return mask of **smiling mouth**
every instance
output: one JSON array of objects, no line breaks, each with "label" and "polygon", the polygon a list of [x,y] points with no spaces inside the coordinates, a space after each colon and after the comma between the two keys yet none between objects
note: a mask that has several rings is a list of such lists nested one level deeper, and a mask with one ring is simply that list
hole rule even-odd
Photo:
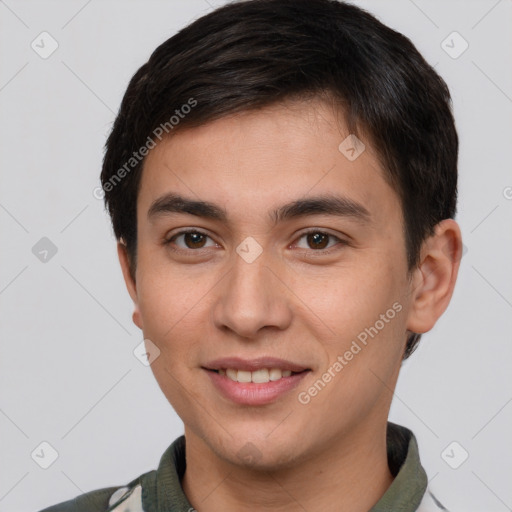
[{"label": "smiling mouth", "polygon": [[239,370],[231,368],[211,369],[204,368],[210,371],[226,377],[234,382],[245,383],[253,383],[258,384],[276,381],[309,371],[311,370],[307,369],[296,372],[289,370],[282,370],[279,368],[264,368],[253,371]]}]

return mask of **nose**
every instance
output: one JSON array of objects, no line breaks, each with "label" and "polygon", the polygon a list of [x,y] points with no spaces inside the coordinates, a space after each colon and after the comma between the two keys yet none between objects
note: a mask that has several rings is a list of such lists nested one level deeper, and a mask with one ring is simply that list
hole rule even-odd
[{"label": "nose", "polygon": [[217,296],[213,311],[213,321],[218,329],[231,331],[244,338],[254,339],[263,328],[285,329],[290,325],[292,314],[289,302],[290,292],[286,285],[282,264],[271,265],[270,258],[265,257],[265,252],[250,264],[237,254],[233,255],[233,263],[228,273],[222,281],[222,286],[216,288]]}]

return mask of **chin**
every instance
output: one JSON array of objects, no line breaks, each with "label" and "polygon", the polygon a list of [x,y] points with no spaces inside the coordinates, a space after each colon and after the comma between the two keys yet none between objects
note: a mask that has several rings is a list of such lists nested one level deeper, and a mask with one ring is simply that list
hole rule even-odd
[{"label": "chin", "polygon": [[294,443],[288,436],[286,444],[283,439],[270,439],[264,435],[258,438],[254,436],[245,436],[241,435],[236,437],[236,441],[231,438],[227,445],[221,447],[217,450],[217,454],[228,461],[232,464],[252,470],[265,472],[285,469],[294,465],[298,457],[297,447],[302,445],[298,438]]}]

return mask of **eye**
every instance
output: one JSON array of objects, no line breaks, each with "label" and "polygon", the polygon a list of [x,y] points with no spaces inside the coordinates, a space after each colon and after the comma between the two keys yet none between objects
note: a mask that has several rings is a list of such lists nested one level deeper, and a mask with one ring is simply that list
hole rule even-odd
[{"label": "eye", "polygon": [[[189,229],[180,231],[164,241],[164,245],[171,246],[176,246],[171,248],[177,251],[182,251],[203,249],[218,246],[207,234],[195,229]],[[338,245],[348,245],[348,242],[332,234],[317,229],[313,229],[301,234],[298,240],[306,239],[306,247],[300,247],[299,244],[295,244],[301,249],[309,250],[314,252],[327,253],[333,252],[329,249]],[[207,245],[208,238],[212,243]]]},{"label": "eye", "polygon": [[[329,233],[318,230],[311,230],[299,236],[299,240],[306,238],[307,247],[301,247],[304,249],[311,249],[314,251],[318,252],[322,251],[327,253],[332,251],[327,250],[337,245],[348,245],[348,242],[333,235]],[[329,246],[329,241],[333,242],[337,242]]]},{"label": "eye", "polygon": [[[215,244],[208,246],[204,244],[206,244],[206,240],[211,238],[203,232],[193,229],[181,231],[165,241],[165,245],[169,245],[174,244],[178,246],[178,250],[197,249],[201,249],[217,245]],[[175,244],[175,242],[182,238],[184,245]]]}]

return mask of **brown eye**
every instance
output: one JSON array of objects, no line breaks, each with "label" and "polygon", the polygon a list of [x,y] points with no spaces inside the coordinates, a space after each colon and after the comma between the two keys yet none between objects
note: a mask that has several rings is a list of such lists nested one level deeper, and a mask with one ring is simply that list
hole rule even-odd
[{"label": "brown eye", "polygon": [[[194,230],[190,230],[186,231],[182,231],[173,236],[164,243],[167,245],[176,245],[177,250],[188,250],[186,249],[195,250],[210,247],[210,246],[205,245],[210,237],[202,232]],[[180,244],[176,242],[180,240]]]},{"label": "brown eye", "polygon": [[307,241],[310,247],[314,249],[323,249],[327,246],[329,239],[329,235],[320,232],[318,233],[314,233],[306,235],[307,237]]},{"label": "brown eye", "polygon": [[[335,248],[335,246],[345,246],[349,243],[329,233],[318,230],[310,230],[310,231],[302,234],[299,238],[299,243],[297,244],[299,248],[316,252],[320,252],[329,253],[331,248]],[[305,239],[305,244],[300,245],[300,240]]]},{"label": "brown eye", "polygon": [[185,243],[186,244],[188,248],[195,249],[203,247],[206,238],[203,234],[199,233],[187,233],[183,235]]}]

